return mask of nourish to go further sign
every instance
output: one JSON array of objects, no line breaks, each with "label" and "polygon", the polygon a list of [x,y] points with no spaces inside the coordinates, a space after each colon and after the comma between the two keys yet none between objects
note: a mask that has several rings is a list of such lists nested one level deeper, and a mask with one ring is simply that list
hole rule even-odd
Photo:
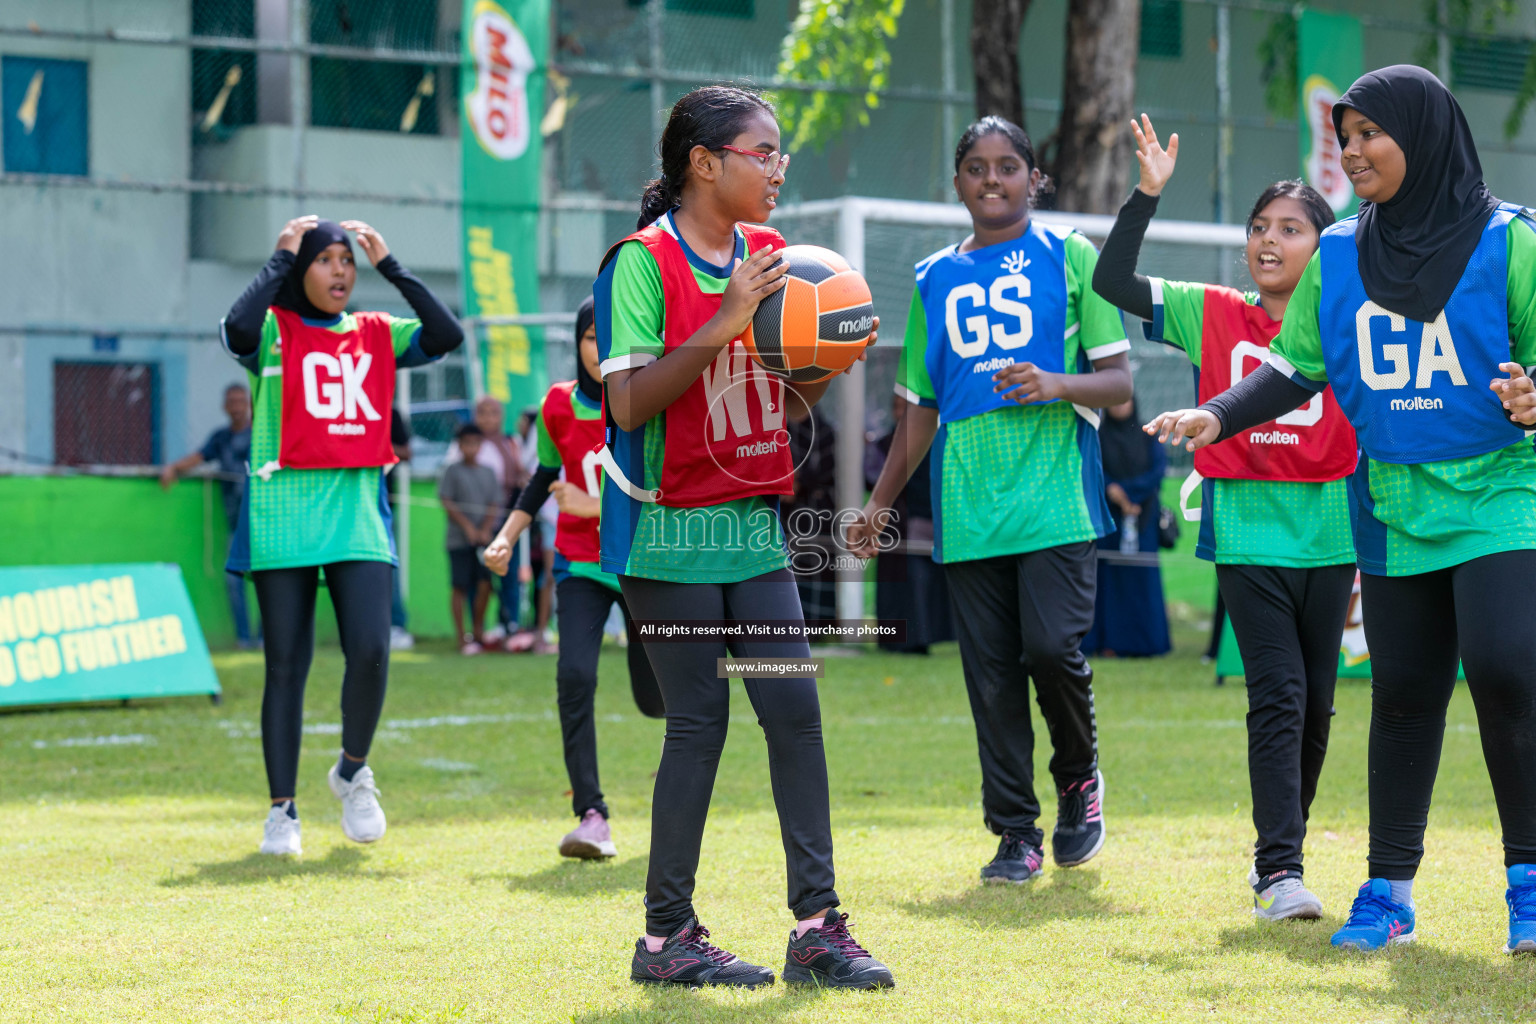
[{"label": "nourish to go further sign", "polygon": [[178,566],[163,564],[0,567],[0,706],[188,695],[219,694],[220,688]]}]

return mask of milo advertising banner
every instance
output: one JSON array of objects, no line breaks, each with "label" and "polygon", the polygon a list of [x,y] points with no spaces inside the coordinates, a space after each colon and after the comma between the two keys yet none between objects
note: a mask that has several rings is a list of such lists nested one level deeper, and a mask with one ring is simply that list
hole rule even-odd
[{"label": "milo advertising banner", "polygon": [[1326,197],[1339,217],[1354,215],[1359,202],[1340,166],[1338,141],[1332,118],[1332,108],[1343,92],[1363,73],[1361,23],[1353,16],[1303,9],[1298,19],[1298,64],[1301,177]]},{"label": "milo advertising banner", "polygon": [[[461,67],[464,270],[465,311],[471,316],[501,316],[538,312],[538,239],[542,150],[539,126],[542,115],[548,50],[549,0],[465,0],[462,35],[464,50]],[[541,334],[519,325],[480,327],[478,334],[486,392],[506,402],[508,418],[539,401],[547,387]]]},{"label": "milo advertising banner", "polygon": [[119,565],[19,567],[0,568],[0,706],[152,697],[219,694],[220,688],[178,566],[161,564],[123,564]]}]

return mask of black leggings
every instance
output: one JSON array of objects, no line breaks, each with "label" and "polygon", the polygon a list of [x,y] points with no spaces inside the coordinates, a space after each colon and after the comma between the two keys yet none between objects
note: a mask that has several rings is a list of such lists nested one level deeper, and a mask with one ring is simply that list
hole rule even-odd
[{"label": "black leggings", "polygon": [[[572,575],[556,584],[561,638],[556,671],[557,697],[564,747],[565,762],[572,789],[572,809],[577,818],[594,808],[606,818],[610,815],[599,782],[594,703],[604,624],[615,601],[619,604],[627,626],[630,619],[623,595],[596,580]],[[656,718],[664,716],[664,707],[656,678],[642,644],[631,641],[627,651],[632,693],[636,704],[643,714]]]},{"label": "black leggings", "polygon": [[1536,633],[1536,612],[1522,586],[1536,574],[1536,549],[1493,553],[1446,569],[1401,578],[1362,574],[1362,609],[1373,674],[1369,760],[1369,875],[1394,880],[1413,879],[1423,853],[1423,838],[1443,740],[1446,709],[1456,683],[1458,651],[1476,712],[1482,745],[1502,828],[1506,866],[1536,862],[1536,666],[1523,645]]},{"label": "black leggings", "polygon": [[[304,691],[313,655],[316,599],[320,566],[309,566],[252,572],[263,624],[266,671],[262,710],[262,740],[271,797],[275,800],[294,797],[302,737]],[[366,758],[382,709],[387,681],[393,566],[385,561],[345,561],[324,565],[327,586],[335,611],[345,667],[341,691],[342,749],[353,758]]]},{"label": "black leggings", "polygon": [[[651,935],[669,935],[694,915],[692,897],[707,813],[729,722],[730,682],[717,676],[717,660],[729,653],[738,657],[809,658],[807,641],[647,642],[645,646],[666,704],[667,730],[654,790],[650,856],[646,889],[646,928]],[[828,782],[816,684],[813,678],[745,679],[745,688],[767,740],[770,779],[786,856],[789,907],[798,920],[840,903],[834,885]],[[620,578],[626,602],[636,620],[801,620],[802,614],[794,577],[785,569],[736,583],[718,584],[672,583],[626,576]]]},{"label": "black leggings", "polygon": [[1251,565],[1217,565],[1219,589],[1243,660],[1249,709],[1247,714],[1248,754],[1253,819],[1257,835],[1254,867],[1262,880],[1282,871],[1302,873],[1305,829],[1327,751],[1342,634],[1355,574],[1353,563],[1313,568],[1294,568]]}]

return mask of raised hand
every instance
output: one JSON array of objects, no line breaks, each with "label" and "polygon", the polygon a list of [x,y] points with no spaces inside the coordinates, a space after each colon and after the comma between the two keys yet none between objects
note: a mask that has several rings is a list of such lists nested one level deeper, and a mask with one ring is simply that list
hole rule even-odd
[{"label": "raised hand", "polygon": [[1174,172],[1178,150],[1179,140],[1177,133],[1171,135],[1167,149],[1163,148],[1148,116],[1142,113],[1140,124],[1133,118],[1131,126],[1137,142],[1137,157],[1140,168],[1139,190],[1150,196],[1158,196]]},{"label": "raised hand", "polygon": [[276,246],[277,249],[297,254],[304,236],[318,225],[319,219],[317,215],[304,215],[288,221],[280,233]]},{"label": "raised hand", "polygon": [[364,222],[356,220],[348,220],[339,223],[343,229],[356,234],[359,245],[368,257],[372,265],[377,266],[391,251],[377,230]]}]

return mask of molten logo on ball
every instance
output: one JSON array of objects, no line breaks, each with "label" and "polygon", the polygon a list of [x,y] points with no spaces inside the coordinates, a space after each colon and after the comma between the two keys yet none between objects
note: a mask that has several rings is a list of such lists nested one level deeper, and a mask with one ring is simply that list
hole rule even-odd
[{"label": "molten logo on ball", "polygon": [[790,266],[785,287],[762,301],[741,340],[756,361],[772,373],[795,383],[815,383],[829,379],[852,365],[864,350],[875,324],[871,293],[865,279],[837,253],[817,246],[799,245],[782,248],[777,255]]}]

